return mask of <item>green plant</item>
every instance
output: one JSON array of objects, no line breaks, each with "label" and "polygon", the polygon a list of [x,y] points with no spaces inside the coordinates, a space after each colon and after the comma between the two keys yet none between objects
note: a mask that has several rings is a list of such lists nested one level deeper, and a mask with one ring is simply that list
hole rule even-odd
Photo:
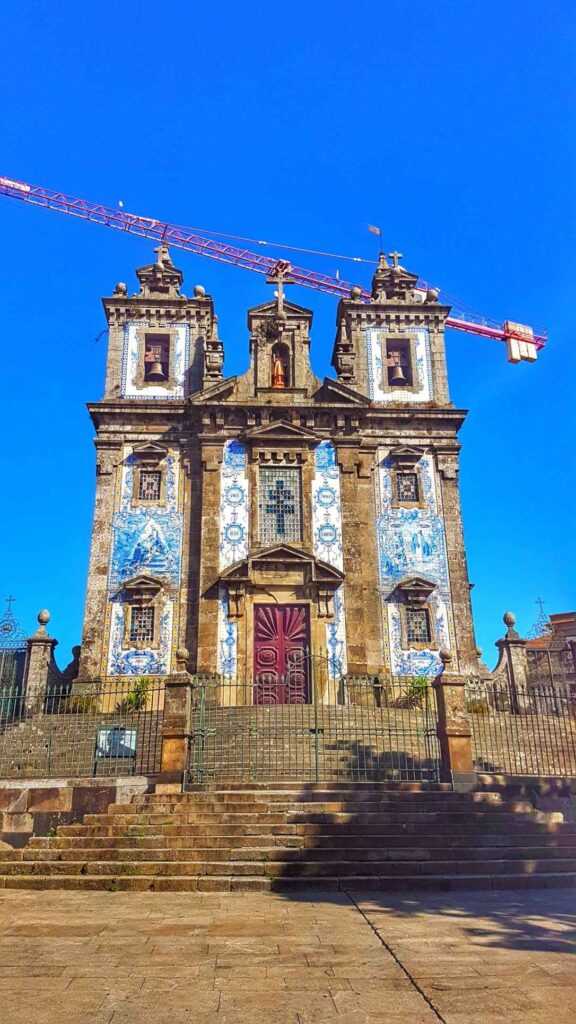
[{"label": "green plant", "polygon": [[411,708],[421,707],[424,698],[429,686],[429,681],[428,677],[420,675],[420,676],[407,677],[403,682],[403,689],[398,702],[399,706]]},{"label": "green plant", "polygon": [[98,709],[98,700],[96,696],[87,695],[71,695],[65,698],[62,709],[63,713],[76,714],[80,715],[85,714],[94,714]]},{"label": "green plant", "polygon": [[116,704],[116,711],[120,713],[135,712],[145,709],[148,694],[151,684],[151,680],[145,677],[140,677],[135,680],[131,689],[127,694],[124,699]]}]

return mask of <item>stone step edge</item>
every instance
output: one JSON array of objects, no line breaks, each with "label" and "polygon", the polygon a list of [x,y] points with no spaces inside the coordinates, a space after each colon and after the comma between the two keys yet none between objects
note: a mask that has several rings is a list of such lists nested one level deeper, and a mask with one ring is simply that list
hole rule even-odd
[{"label": "stone step edge", "polygon": [[104,876],[39,876],[0,876],[0,889],[91,889],[97,891],[173,891],[226,892],[283,891],[299,887],[309,889],[335,889],[343,891],[386,889],[472,890],[479,889],[572,888],[576,885],[576,873],[557,872],[543,875],[471,876],[462,875],[414,876],[358,876],[352,880],[329,877],[311,879],[297,878],[280,880],[246,876],[240,878],[230,877],[181,876],[108,878]]}]

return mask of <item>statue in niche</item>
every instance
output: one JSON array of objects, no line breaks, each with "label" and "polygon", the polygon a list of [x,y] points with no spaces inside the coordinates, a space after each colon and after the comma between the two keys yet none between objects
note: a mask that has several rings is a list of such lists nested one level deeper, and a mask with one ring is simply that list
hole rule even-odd
[{"label": "statue in niche", "polygon": [[275,389],[285,389],[288,385],[288,363],[287,354],[284,346],[276,345],[272,351],[272,387]]}]

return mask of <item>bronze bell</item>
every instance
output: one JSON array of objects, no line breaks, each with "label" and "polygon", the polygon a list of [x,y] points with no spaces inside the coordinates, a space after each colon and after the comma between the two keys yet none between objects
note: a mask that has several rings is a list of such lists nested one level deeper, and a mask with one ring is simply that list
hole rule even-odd
[{"label": "bronze bell", "polygon": [[155,359],[150,365],[147,376],[147,379],[153,381],[160,381],[165,379],[165,373],[161,362]]},{"label": "bronze bell", "polygon": [[401,385],[407,383],[407,378],[404,372],[402,365],[399,363],[393,367],[390,380],[392,384]]}]

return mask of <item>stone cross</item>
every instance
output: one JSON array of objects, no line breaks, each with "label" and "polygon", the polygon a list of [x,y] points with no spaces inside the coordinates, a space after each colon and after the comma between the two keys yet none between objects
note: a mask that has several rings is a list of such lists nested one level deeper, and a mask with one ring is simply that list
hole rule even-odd
[{"label": "stone cross", "polygon": [[393,266],[396,270],[399,265],[399,259],[403,258],[403,254],[397,251],[393,251],[388,254],[390,258],[393,262]]}]

